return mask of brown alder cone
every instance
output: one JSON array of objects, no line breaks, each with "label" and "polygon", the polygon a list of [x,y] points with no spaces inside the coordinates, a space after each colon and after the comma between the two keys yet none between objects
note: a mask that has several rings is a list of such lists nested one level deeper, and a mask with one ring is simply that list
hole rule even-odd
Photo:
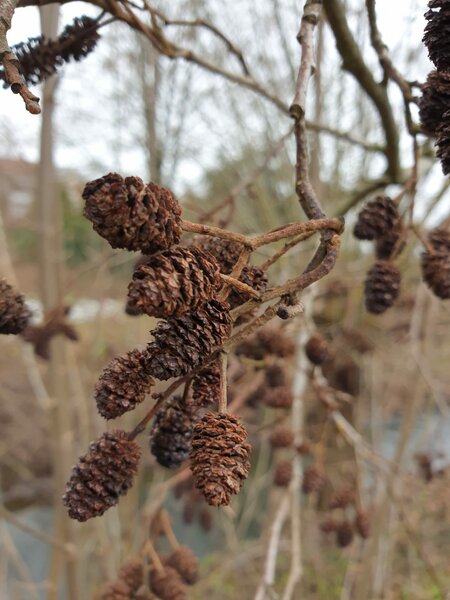
[{"label": "brown alder cone", "polygon": [[249,457],[251,449],[250,444],[246,443],[247,431],[233,415],[222,413],[207,413],[195,426],[190,457],[191,463],[191,469],[196,487],[203,495],[207,503],[213,506],[228,505],[232,495],[238,493],[248,475],[250,467]]},{"label": "brown alder cone", "polygon": [[181,396],[172,396],[161,408],[156,415],[155,419],[150,432],[150,436],[149,440],[151,453],[154,455],[160,465],[170,469],[176,469],[188,458],[191,447],[195,414],[195,407],[185,404]]},{"label": "brown alder cone", "polygon": [[165,566],[164,571],[160,571],[155,568],[150,573],[150,589],[162,600],[187,600],[188,596],[180,575],[178,573],[175,569],[169,566]]},{"label": "brown alder cone", "polygon": [[[98,26],[94,19],[84,16],[75,18],[72,24],[67,25],[57,39],[49,39],[42,35],[30,38],[25,42],[21,42],[11,47],[20,64],[20,72],[28,85],[40,83],[55,73],[65,62],[78,61],[85,57],[95,48],[100,36],[97,30]],[[0,80],[5,80],[4,69],[0,69]]]},{"label": "brown alder cone", "polygon": [[306,494],[319,491],[325,482],[325,478],[322,472],[318,468],[317,466],[313,465],[305,469],[303,476],[302,491]]},{"label": "brown alder cone", "polygon": [[20,333],[27,327],[31,314],[30,310],[26,307],[24,297],[13,289],[4,279],[0,279],[0,334],[11,334],[15,335]]},{"label": "brown alder cone", "polygon": [[98,600],[132,600],[133,598],[132,592],[124,580],[119,579],[105,583],[98,597]]},{"label": "brown alder cone", "polygon": [[242,244],[234,241],[208,236],[204,236],[196,243],[200,248],[214,256],[220,267],[221,272],[225,274],[230,274],[244,248]]},{"label": "brown alder cone", "polygon": [[[239,277],[239,281],[248,285],[257,291],[264,291],[267,287],[268,283],[268,279],[265,273],[257,267],[250,265],[245,265]],[[247,293],[239,291],[233,287],[227,299],[231,309],[235,308],[250,299],[250,297]]]},{"label": "brown alder cone", "polygon": [[84,215],[93,223],[94,230],[109,242],[113,248],[122,248],[135,251],[139,250],[145,254],[150,254],[167,249],[179,242],[181,235],[181,209],[172,192],[151,182],[147,185],[138,177],[123,177],[116,173],[110,173],[105,176],[87,183],[84,189],[82,196],[85,201]]},{"label": "brown alder cone", "polygon": [[316,365],[321,365],[326,362],[332,359],[332,352],[328,343],[326,339],[319,333],[315,333],[310,337],[305,346],[305,351],[306,355],[310,362]]},{"label": "brown alder cone", "polygon": [[397,207],[391,198],[384,196],[379,196],[365,205],[358,215],[358,218],[354,228],[354,236],[363,240],[374,240],[393,228],[399,222],[399,215]]},{"label": "brown alder cone", "polygon": [[283,426],[277,426],[271,434],[269,440],[272,448],[284,448],[289,447],[293,444],[294,440],[294,432],[289,427]]},{"label": "brown alder cone", "polygon": [[141,452],[137,442],[128,439],[128,435],[126,431],[117,430],[110,433],[106,432],[98,439],[91,443],[87,453],[79,458],[78,463],[74,466],[63,497],[63,503],[67,508],[70,517],[82,522],[94,517],[102,515],[107,509],[117,504],[120,496],[124,495],[131,487],[136,474]]},{"label": "brown alder cone", "polygon": [[329,503],[329,509],[343,509],[350,505],[354,503],[355,499],[355,489],[347,487],[334,491],[330,498]]},{"label": "brown alder cone", "polygon": [[50,359],[51,340],[58,335],[62,335],[66,338],[72,341],[79,341],[78,333],[71,323],[67,321],[71,306],[62,305],[49,310],[46,314],[43,323],[38,325],[29,325],[21,334],[24,340],[32,345],[36,355],[46,360]]},{"label": "brown alder cone", "polygon": [[352,525],[347,521],[343,521],[339,523],[336,529],[336,543],[339,547],[343,548],[348,546],[352,543],[354,536]]},{"label": "brown alder cone", "polygon": [[236,348],[236,355],[243,355],[256,360],[261,360],[267,355],[274,355],[284,359],[295,355],[295,343],[289,336],[284,333],[283,329],[272,327],[266,327],[259,330],[255,335],[239,344]]},{"label": "brown alder cone", "polygon": [[436,156],[440,159],[442,170],[445,175],[450,175],[450,110],[443,114],[443,119],[436,130],[436,143],[437,149]]},{"label": "brown alder cone", "polygon": [[195,311],[190,312],[177,319],[160,323],[153,332],[154,340],[147,345],[148,359],[148,370],[149,374],[160,380],[165,380],[185,374],[200,365],[212,353],[214,349],[221,346],[227,340],[231,333],[232,325],[228,304],[216,300],[212,300]]},{"label": "brown alder cone", "polygon": [[119,570],[118,575],[118,579],[124,581],[128,586],[132,594],[135,594],[142,585],[144,580],[144,569],[142,561],[138,559],[132,559],[123,564]]},{"label": "brown alder cone", "polygon": [[217,402],[220,394],[220,370],[217,364],[212,364],[201,370],[193,379],[192,384],[192,401],[196,406],[205,408],[210,406]]},{"label": "brown alder cone", "polygon": [[450,298],[450,232],[443,228],[435,228],[429,232],[427,237],[432,249],[433,253],[426,251],[422,254],[421,262],[422,274],[425,282],[435,295],[442,299],[446,299]]},{"label": "brown alder cone", "polygon": [[440,71],[450,71],[450,50],[449,46],[450,32],[450,5],[448,0],[429,0],[428,5],[429,10],[425,14],[425,18],[428,22],[424,32],[423,41],[428,50],[429,58]]},{"label": "brown alder cone", "polygon": [[267,367],[265,371],[265,381],[268,387],[278,387],[283,386],[287,384],[288,379],[285,368],[284,368],[279,364],[274,364]]},{"label": "brown alder cone", "polygon": [[107,419],[114,419],[133,409],[144,400],[146,395],[150,390],[154,382],[152,378],[146,373],[146,355],[139,350],[135,349],[126,354],[115,357],[107,366],[102,373],[95,387],[95,397],[98,413]]},{"label": "brown alder cone", "polygon": [[429,73],[425,84],[422,85],[422,94],[419,101],[419,113],[422,129],[425,133],[435,136],[437,128],[443,120],[443,114],[447,111],[450,104],[450,73],[446,72],[441,72],[433,70]]},{"label": "brown alder cone", "polygon": [[157,253],[149,257],[147,261],[137,266],[133,274],[133,278],[128,287],[127,310],[157,318],[178,317],[211,299],[221,286],[221,280],[219,274],[219,268],[214,258],[197,248],[185,248],[179,247]]},{"label": "brown alder cone", "polygon": [[263,393],[263,399],[266,405],[276,409],[287,409],[291,408],[293,401],[293,394],[291,388],[288,386],[282,386],[274,388],[266,388]]},{"label": "brown alder cone", "polygon": [[355,518],[354,525],[356,531],[362,539],[366,539],[370,536],[370,521],[368,515],[365,511],[358,511],[358,512]]},{"label": "brown alder cone", "polygon": [[403,225],[399,219],[397,224],[392,228],[375,240],[375,254],[378,259],[387,260],[394,255],[399,255],[403,250],[406,244],[405,240],[401,240],[404,233]]},{"label": "brown alder cone", "polygon": [[338,524],[335,520],[330,517],[330,518],[325,519],[320,525],[320,529],[323,533],[327,534],[335,532],[337,530]]},{"label": "brown alder cone", "polygon": [[281,487],[287,487],[292,479],[293,471],[293,467],[292,462],[288,460],[285,460],[278,463],[275,468],[273,481],[276,486]]},{"label": "brown alder cone", "polygon": [[364,290],[365,296],[365,305],[368,312],[375,314],[382,314],[393,305],[399,294],[401,277],[400,272],[396,266],[386,261],[378,260],[369,271],[366,278]]},{"label": "brown alder cone", "polygon": [[192,585],[196,583],[199,577],[199,566],[197,558],[189,547],[185,546],[178,546],[167,558],[165,563],[176,570],[187,585]]}]

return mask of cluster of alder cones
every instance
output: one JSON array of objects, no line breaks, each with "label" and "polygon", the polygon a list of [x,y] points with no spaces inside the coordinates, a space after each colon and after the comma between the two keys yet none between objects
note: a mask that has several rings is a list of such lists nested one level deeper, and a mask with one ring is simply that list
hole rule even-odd
[{"label": "cluster of alder cones", "polygon": [[321,523],[320,528],[324,534],[329,534],[334,533],[336,545],[343,548],[348,546],[353,542],[355,532],[363,539],[368,539],[370,532],[370,521],[367,512],[357,507],[356,496],[355,490],[351,487],[344,487],[334,491],[329,500],[328,504],[329,516]]},{"label": "cluster of alder cones", "polygon": [[419,113],[423,131],[436,138],[437,155],[440,160],[444,174],[450,175],[450,52],[449,48],[450,22],[450,7],[447,0],[429,0],[428,7],[425,17],[427,21],[423,41],[428,50],[429,57],[437,69],[430,72],[426,82],[422,87],[422,94],[419,104]]},{"label": "cluster of alder cones", "polygon": [[[374,314],[381,314],[393,305],[400,292],[401,272],[393,262],[403,249],[405,232],[396,203],[390,198],[386,196],[378,196],[367,204],[359,213],[354,229],[354,234],[358,239],[374,241],[375,245],[376,261],[367,274],[364,290],[365,296],[365,304],[368,311]],[[436,296],[442,299],[450,299],[450,231],[443,228],[436,228],[427,233],[426,248],[422,254],[421,267],[423,279]]]},{"label": "cluster of alder cones", "polygon": [[[83,194],[85,202],[84,214],[91,221],[96,232],[108,241],[112,247],[141,252],[143,256],[136,267],[128,292],[128,304],[133,312],[162,319],[152,332],[153,339],[144,350],[136,349],[113,359],[103,371],[95,388],[95,400],[99,413],[106,419],[115,419],[142,403],[156,380],[163,381],[195,372],[191,382],[192,392],[170,398],[159,408],[150,433],[150,448],[160,465],[175,469],[188,458],[196,487],[211,506],[228,505],[232,495],[238,493],[249,471],[250,445],[246,442],[247,432],[236,417],[225,412],[201,412],[217,402],[221,389],[220,374],[214,360],[215,353],[230,336],[232,325],[229,303],[220,297],[223,286],[221,271],[230,271],[243,248],[208,244],[185,247],[179,245],[182,232],[181,208],[173,194],[167,189],[152,183],[146,184],[138,177],[122,177],[114,172],[86,184]],[[130,488],[136,473],[141,452],[134,438],[138,433],[115,430],[100,437],[79,460],[67,485],[63,500],[71,517],[83,521],[102,514]],[[248,265],[244,276],[257,287],[268,283],[258,270]],[[234,298],[235,306],[246,298]]]}]

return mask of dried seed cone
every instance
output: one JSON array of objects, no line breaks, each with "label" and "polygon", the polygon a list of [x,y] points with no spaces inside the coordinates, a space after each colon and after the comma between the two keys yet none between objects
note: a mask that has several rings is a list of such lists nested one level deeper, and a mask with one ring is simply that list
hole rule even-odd
[{"label": "dried seed cone", "polygon": [[344,521],[339,523],[336,530],[336,544],[341,548],[349,546],[352,543],[354,536],[352,525],[348,521]]},{"label": "dried seed cone", "polygon": [[124,580],[118,579],[118,580],[107,582],[103,587],[97,600],[132,600],[133,597],[131,589],[128,586]]},{"label": "dried seed cone", "polygon": [[274,484],[279,487],[287,487],[292,479],[293,471],[293,466],[291,461],[287,460],[278,463],[275,468],[274,477]]},{"label": "dried seed cone", "polygon": [[282,329],[271,327],[260,329],[252,338],[246,340],[237,346],[236,351],[237,356],[243,355],[256,360],[261,360],[267,355],[274,355],[283,358],[289,358],[295,354],[295,345],[293,341]]},{"label": "dried seed cone", "polygon": [[192,471],[195,485],[205,498],[207,503],[213,506],[228,505],[233,494],[237,494],[248,475],[250,466],[249,458],[251,447],[246,441],[247,437],[247,431],[233,415],[222,413],[208,413],[195,425],[190,458]]},{"label": "dried seed cone", "polygon": [[436,130],[436,143],[437,149],[436,156],[440,159],[442,170],[445,175],[450,175],[450,110],[444,114],[442,121]]},{"label": "dried seed cone", "polygon": [[282,386],[274,388],[266,388],[263,394],[263,398],[266,405],[276,409],[287,409],[291,408],[293,401],[293,395],[292,391],[290,387],[285,385],[286,386]]},{"label": "dried seed cone", "polygon": [[150,589],[162,600],[187,600],[188,597],[184,585],[180,576],[176,570],[170,566],[166,566],[163,571],[158,571],[157,569],[153,569],[150,573]]},{"label": "dried seed cone", "polygon": [[327,518],[327,519],[323,521],[320,525],[320,528],[323,533],[327,534],[335,532],[337,530],[338,524],[335,520],[331,518]]},{"label": "dried seed cone", "polygon": [[360,212],[358,216],[357,222],[354,228],[354,234],[358,239],[367,240],[371,240],[376,239],[395,226],[399,220],[399,215],[396,205],[391,198],[384,196],[379,196],[367,204]]},{"label": "dried seed cone", "polygon": [[115,357],[107,366],[102,373],[95,387],[95,398],[98,411],[105,419],[114,419],[133,409],[144,400],[146,395],[153,385],[153,379],[146,373],[146,356],[140,351],[136,349],[125,354]]},{"label": "dried seed cone", "polygon": [[400,254],[404,248],[406,244],[404,240],[402,240],[403,232],[403,227],[401,221],[397,221],[399,222],[391,229],[387,231],[375,241],[375,254],[378,259],[387,260],[395,254]]},{"label": "dried seed cone", "polygon": [[450,33],[450,6],[448,0],[430,0],[428,4],[429,9],[425,14],[425,18],[428,22],[425,28],[423,39],[424,44],[427,48],[430,59],[440,71],[446,71],[450,70],[450,49],[449,45]]},{"label": "dried seed cone", "polygon": [[[67,26],[56,40],[51,40],[42,35],[32,38],[13,46],[12,49],[20,62],[20,70],[27,84],[36,84],[43,81],[55,73],[61,65],[72,60],[79,61],[86,56],[95,48],[100,36],[97,30],[97,24],[94,19],[86,16],[74,18],[73,23]],[[5,72],[0,70],[0,79],[5,80]]]},{"label": "dried seed cone", "polygon": [[18,293],[7,283],[5,279],[0,279],[0,334],[19,334],[25,329],[31,316],[31,313],[25,304],[24,297]]},{"label": "dried seed cone", "polygon": [[130,589],[132,594],[136,593],[138,589],[142,586],[144,579],[144,570],[142,561],[137,559],[133,559],[128,561],[122,565],[123,566],[119,569],[118,578],[126,583]]},{"label": "dried seed cone", "polygon": [[166,564],[175,569],[187,584],[192,585],[197,582],[199,575],[198,571],[199,567],[197,558],[189,547],[185,546],[178,546],[169,556],[166,561]]},{"label": "dried seed cone", "polygon": [[367,512],[358,512],[355,519],[354,524],[355,529],[361,538],[366,539],[370,536],[370,521]]},{"label": "dried seed cone", "polygon": [[319,470],[316,466],[313,465],[304,470],[302,487],[302,491],[306,494],[319,491],[324,484],[325,480],[324,476]]},{"label": "dried seed cone", "polygon": [[84,214],[93,224],[94,230],[108,241],[113,248],[123,248],[150,254],[167,249],[179,242],[181,235],[181,209],[174,195],[167,189],[152,183],[146,184],[138,177],[123,177],[116,173],[110,173],[105,176],[87,183],[82,194],[85,203]]},{"label": "dried seed cone", "polygon": [[219,268],[213,257],[196,248],[191,249],[179,247],[161,252],[149,257],[145,263],[141,264],[135,269],[132,280],[128,287],[128,295],[127,310],[131,310],[139,314],[143,313],[157,318],[178,317],[211,299],[220,286]]},{"label": "dried seed cone", "polygon": [[154,341],[148,344],[147,349],[149,356],[148,362],[149,374],[160,380],[165,380],[185,374],[201,364],[212,352],[215,348],[222,345],[230,335],[232,326],[228,305],[217,300],[212,300],[195,311],[188,313],[177,319],[166,322],[160,323],[153,332]]},{"label": "dried seed cone", "polygon": [[[245,265],[238,280],[248,285],[257,291],[262,291],[266,289],[268,283],[268,279],[265,273],[257,267],[250,265]],[[233,288],[228,297],[228,301],[232,309],[249,300],[250,296]]]},{"label": "dried seed cone", "polygon": [[194,421],[194,413],[193,408],[185,404],[181,396],[174,396],[159,410],[155,418],[150,434],[150,450],[157,460],[159,464],[167,468],[176,469],[188,458],[191,447]]},{"label": "dried seed cone", "polygon": [[192,401],[196,406],[205,408],[214,404],[218,400],[220,392],[220,370],[218,366],[213,364],[201,370],[198,375],[195,376],[192,383]]},{"label": "dried seed cone", "polygon": [[437,297],[444,299],[450,299],[450,232],[440,228],[436,228],[429,233],[428,240],[433,249],[433,253],[427,251],[422,253],[421,264],[422,275],[425,282]]},{"label": "dried seed cone", "polygon": [[136,474],[141,452],[137,443],[128,439],[128,435],[126,431],[117,430],[111,433],[106,432],[98,440],[91,442],[88,452],[79,458],[79,462],[74,466],[63,497],[63,503],[67,508],[70,517],[82,522],[94,517],[102,515],[107,509],[117,504],[120,496],[124,495],[132,485]]},{"label": "dried seed cone", "polygon": [[294,432],[289,427],[283,426],[278,426],[273,431],[270,436],[270,443],[273,449],[290,447],[294,441]]},{"label": "dried seed cone", "polygon": [[214,256],[220,267],[221,272],[225,274],[230,274],[244,248],[242,244],[234,241],[210,237],[212,236],[204,236],[198,243],[200,248]]},{"label": "dried seed cone", "polygon": [[320,365],[332,358],[331,350],[327,341],[323,336],[318,333],[316,333],[310,337],[305,346],[305,352],[308,359],[315,365]]},{"label": "dried seed cone", "polygon": [[396,266],[386,261],[378,260],[369,271],[366,278],[364,290],[365,294],[365,305],[367,310],[371,313],[376,314],[380,314],[384,312],[393,305],[399,294],[401,277],[400,272]]},{"label": "dried seed cone", "polygon": [[444,113],[447,111],[450,104],[450,73],[432,70],[428,75],[426,82],[422,86],[422,94],[419,101],[419,114],[422,130],[426,133],[433,136],[436,134],[436,130],[442,121]]},{"label": "dried seed cone", "polygon": [[350,505],[354,503],[355,499],[355,492],[353,488],[342,488],[334,491],[330,499],[329,504],[329,509],[343,509]]},{"label": "dried seed cone", "polygon": [[286,370],[282,366],[277,364],[273,364],[268,367],[265,372],[265,380],[266,384],[270,387],[278,387],[286,385],[287,381],[287,377]]}]

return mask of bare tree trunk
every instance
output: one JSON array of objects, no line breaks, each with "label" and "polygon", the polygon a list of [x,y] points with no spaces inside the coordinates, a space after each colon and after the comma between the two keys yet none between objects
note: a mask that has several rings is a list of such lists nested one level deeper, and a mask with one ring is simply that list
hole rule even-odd
[{"label": "bare tree trunk", "polygon": [[[39,264],[42,303],[45,311],[62,303],[64,253],[62,240],[63,226],[61,206],[59,200],[56,173],[53,158],[53,122],[56,79],[52,78],[43,85],[43,100],[40,142],[40,159],[37,171],[37,193],[36,202],[38,214],[40,251]],[[52,432],[54,497],[54,536],[67,544],[70,538],[70,523],[61,503],[61,497],[69,466],[70,421],[68,413],[68,404],[65,400],[67,365],[64,354],[64,342],[57,338],[52,343],[48,372],[48,388],[51,401],[49,412],[50,430]],[[59,550],[55,548],[52,553],[50,565],[48,599],[53,600],[61,599],[61,587],[64,580],[63,570],[66,566],[67,596],[72,600],[78,599],[74,561],[66,561],[67,557]],[[41,26],[43,34],[51,38],[57,35],[59,16],[59,6],[40,8]]]}]

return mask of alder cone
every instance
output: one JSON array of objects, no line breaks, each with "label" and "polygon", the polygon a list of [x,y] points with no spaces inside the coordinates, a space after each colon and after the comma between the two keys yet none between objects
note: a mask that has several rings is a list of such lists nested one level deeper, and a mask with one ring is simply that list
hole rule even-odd
[{"label": "alder cone", "polygon": [[294,432],[289,427],[283,426],[277,426],[271,434],[269,439],[271,447],[275,449],[280,448],[285,448],[289,447],[293,444],[294,440]]},{"label": "alder cone", "polygon": [[426,82],[422,86],[422,94],[419,100],[419,114],[422,130],[428,134],[434,136],[438,127],[443,120],[443,116],[450,105],[450,73],[433,70],[428,74]]},{"label": "alder cone", "polygon": [[74,467],[70,478],[66,486],[63,502],[67,508],[70,517],[82,522],[94,517],[102,515],[107,509],[117,504],[120,496],[124,495],[131,487],[136,474],[141,452],[137,442],[128,439],[128,435],[126,431],[117,430],[111,433],[106,432],[98,440],[91,442],[87,453],[79,458],[78,462]]},{"label": "alder cone", "polygon": [[227,340],[231,333],[232,324],[228,304],[216,300],[212,300],[195,311],[187,313],[178,319],[160,323],[153,332],[154,340],[148,344],[148,368],[151,375],[160,380],[165,380],[184,375],[201,364],[212,353],[214,349],[221,346]]},{"label": "alder cone", "polygon": [[445,300],[450,298],[450,251],[437,251],[434,253],[426,252],[422,253],[421,264],[422,275],[424,280],[427,285],[437,297]]},{"label": "alder cone", "polygon": [[204,236],[197,244],[205,251],[211,254],[216,259],[222,273],[227,274],[231,273],[244,248],[243,244],[231,240],[227,240],[219,238],[215,238],[210,236]]},{"label": "alder cone", "polygon": [[302,491],[306,494],[319,491],[324,484],[325,480],[324,476],[319,469],[313,465],[305,469],[303,476]]},{"label": "alder cone", "polygon": [[274,388],[265,388],[263,391],[263,398],[266,405],[276,409],[288,409],[292,407],[293,401],[293,394],[291,388],[287,385]]},{"label": "alder cone", "polygon": [[115,357],[107,366],[102,373],[95,387],[95,398],[98,411],[105,419],[114,419],[133,409],[142,402],[154,383],[153,379],[146,373],[146,355],[139,350],[135,349],[126,354]]},{"label": "alder cone", "polygon": [[450,252],[450,233],[447,229],[438,227],[434,229],[429,232],[427,237],[429,242],[432,246],[435,251],[440,252]]},{"label": "alder cone", "polygon": [[118,580],[107,582],[103,587],[100,593],[98,600],[130,600],[133,598],[131,589],[128,586],[124,580],[118,579]]},{"label": "alder cone", "polygon": [[326,339],[319,333],[316,333],[310,337],[305,346],[305,352],[308,359],[315,365],[321,365],[326,362],[332,358],[332,353],[328,343]]},{"label": "alder cone", "polygon": [[436,156],[440,159],[442,170],[445,175],[450,175],[450,110],[444,114],[442,123],[436,128],[436,143],[437,149]]},{"label": "alder cone", "polygon": [[26,307],[24,297],[13,289],[4,279],[0,279],[0,334],[11,334],[15,335],[20,333],[27,327],[31,314],[30,310]]},{"label": "alder cone", "polygon": [[423,41],[428,50],[429,58],[441,72],[450,70],[450,50],[449,46],[450,32],[450,6],[448,0],[430,0],[428,4],[429,10],[424,14],[425,18],[428,22],[424,32]]},{"label": "alder cone", "polygon": [[268,387],[278,387],[286,385],[287,381],[287,376],[286,371],[281,365],[277,364],[273,364],[268,367],[265,372],[265,381]]},{"label": "alder cone", "polygon": [[247,431],[233,415],[222,413],[208,413],[195,425],[190,457],[191,463],[191,469],[196,487],[203,495],[207,503],[212,506],[229,505],[232,495],[238,493],[248,475],[250,467],[249,457],[251,449],[250,444],[246,443]]},{"label": "alder cone", "polygon": [[394,227],[399,222],[399,216],[396,204],[394,203],[392,199],[386,196],[379,196],[370,202],[362,209],[358,215],[357,223],[354,228],[354,236],[359,239],[366,240],[372,240],[377,238]]},{"label": "alder cone", "polygon": [[197,248],[184,248],[181,247],[160,252],[149,257],[146,262],[137,266],[133,274],[133,278],[128,287],[128,294],[127,311],[134,311],[138,314],[144,313],[152,317],[162,318],[169,317],[178,317],[211,299],[221,284],[219,268],[214,258]]},{"label": "alder cone", "polygon": [[272,327],[268,327],[260,330],[253,336],[239,344],[236,348],[236,355],[243,355],[256,360],[261,360],[268,355],[273,355],[282,358],[289,358],[295,354],[295,344],[291,338],[284,333],[282,329]]},{"label": "alder cone", "polygon": [[[251,265],[247,265],[243,267],[240,277],[239,275],[239,281],[248,285],[257,291],[262,291],[266,289],[268,284],[268,279],[265,273],[257,267]],[[231,309],[235,308],[250,299],[249,294],[239,291],[233,287],[227,299]]]},{"label": "alder cone", "polygon": [[110,173],[100,178],[89,182],[85,186],[82,196],[85,201],[84,215],[93,223],[94,230],[109,242],[113,248],[122,248],[133,251],[139,250],[146,255],[167,249],[179,242],[181,235],[181,208],[171,191],[151,182],[146,185],[139,177],[123,177],[116,173]]},{"label": "alder cone", "polygon": [[355,499],[355,492],[353,488],[343,488],[335,491],[332,495],[329,502],[329,509],[343,509],[350,505],[354,503]]},{"label": "alder cone", "polygon": [[[20,65],[20,71],[27,84],[33,85],[43,81],[55,73],[64,62],[79,61],[88,55],[95,48],[100,37],[97,30],[98,25],[94,19],[86,16],[74,18],[73,23],[66,26],[60,36],[55,40],[49,39],[42,35],[30,38],[11,47],[17,57]],[[0,79],[6,81],[3,68],[0,72]]]},{"label": "alder cone", "polygon": [[170,469],[176,469],[188,458],[191,447],[195,414],[193,407],[185,404],[181,396],[174,396],[159,410],[155,418],[150,434],[150,449],[160,465]]},{"label": "alder cone", "polygon": [[370,521],[367,513],[362,511],[357,513],[354,523],[355,530],[361,538],[366,539],[369,537],[370,531]]},{"label": "alder cone", "polygon": [[352,543],[354,536],[352,525],[348,521],[344,521],[339,523],[336,530],[336,542],[339,547],[343,548],[348,546]]},{"label": "alder cone", "polygon": [[150,587],[156,596],[162,600],[187,600],[188,598],[186,590],[182,581],[181,577],[175,569],[169,566],[165,566],[164,571],[160,571],[155,568],[150,572]]},{"label": "alder cone", "polygon": [[400,272],[396,266],[386,261],[378,260],[369,271],[366,278],[364,290],[365,294],[365,304],[366,308],[370,313],[377,314],[382,314],[393,305],[399,294],[401,277]]},{"label": "alder cone", "polygon": [[397,221],[399,222],[391,229],[375,240],[375,254],[378,259],[387,260],[395,254],[400,254],[403,250],[407,242],[401,239],[404,232],[401,221]]},{"label": "alder cone", "polygon": [[143,583],[144,579],[144,572],[142,560],[134,559],[128,561],[122,565],[123,566],[119,569],[118,578],[126,583],[129,588],[132,594],[136,593]]},{"label": "alder cone", "polygon": [[320,525],[320,529],[323,533],[328,534],[335,532],[337,530],[338,524],[335,520],[331,518],[326,518]]},{"label": "alder cone", "polygon": [[274,484],[279,487],[287,487],[292,479],[293,471],[293,467],[292,462],[288,460],[285,460],[278,463],[275,468],[274,477]]},{"label": "alder cone", "polygon": [[212,405],[218,401],[220,390],[220,369],[215,363],[202,369],[193,379],[192,386],[193,393],[192,400],[196,406],[205,408]]},{"label": "alder cone", "polygon": [[187,585],[192,585],[197,582],[199,575],[199,566],[197,558],[189,547],[185,546],[179,546],[170,554],[165,562],[168,565],[176,570]]}]

